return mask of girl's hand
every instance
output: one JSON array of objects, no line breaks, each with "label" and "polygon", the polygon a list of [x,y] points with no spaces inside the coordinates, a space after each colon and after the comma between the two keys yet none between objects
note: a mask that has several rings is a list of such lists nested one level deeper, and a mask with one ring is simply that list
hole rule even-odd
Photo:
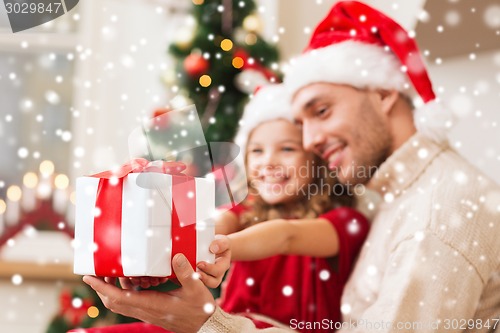
[{"label": "girl's hand", "polygon": [[199,262],[197,266],[201,281],[209,288],[215,288],[219,286],[224,276],[225,272],[229,269],[230,265],[231,258],[230,241],[226,236],[220,235],[216,235],[215,240],[211,243],[210,247],[210,251],[216,255],[215,261],[216,262],[212,264],[207,262]]}]

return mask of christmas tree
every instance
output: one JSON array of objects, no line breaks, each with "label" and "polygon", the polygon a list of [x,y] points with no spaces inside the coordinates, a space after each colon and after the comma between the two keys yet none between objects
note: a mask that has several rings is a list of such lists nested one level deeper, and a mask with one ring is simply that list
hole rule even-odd
[{"label": "christmas tree", "polygon": [[259,85],[279,79],[270,68],[277,68],[278,54],[276,47],[266,42],[259,33],[262,25],[256,11],[256,6],[254,0],[193,0],[192,14],[177,35],[176,41],[169,47],[169,52],[177,60],[176,73],[176,82],[179,88],[179,93],[184,95],[195,104],[204,128],[207,142],[220,141],[230,141],[234,135],[248,96]]}]

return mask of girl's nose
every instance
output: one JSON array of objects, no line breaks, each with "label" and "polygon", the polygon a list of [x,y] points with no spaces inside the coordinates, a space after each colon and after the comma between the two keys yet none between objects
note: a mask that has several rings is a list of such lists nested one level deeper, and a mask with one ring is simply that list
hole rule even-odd
[{"label": "girl's nose", "polygon": [[266,167],[267,168],[271,167],[269,168],[275,167],[278,163],[277,159],[276,154],[270,151],[271,152],[266,152],[262,158],[262,165]]}]

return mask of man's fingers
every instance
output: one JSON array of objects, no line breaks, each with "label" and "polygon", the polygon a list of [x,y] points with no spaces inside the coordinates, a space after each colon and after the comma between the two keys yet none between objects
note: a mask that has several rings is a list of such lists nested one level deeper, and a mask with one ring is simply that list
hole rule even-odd
[{"label": "man's fingers", "polygon": [[158,286],[159,284],[159,278],[157,277],[142,277],[141,280],[141,287],[144,288],[148,288],[152,286]]},{"label": "man's fingers", "polygon": [[155,287],[159,285],[160,283],[159,278],[153,278],[150,283],[151,283],[151,286]]},{"label": "man's fingers", "polygon": [[139,286],[141,282],[141,279],[137,277],[132,277],[131,279],[130,277],[130,282],[135,286]]},{"label": "man's fingers", "polygon": [[84,276],[83,281],[96,291],[96,292],[102,301],[105,307],[109,309],[113,312],[127,316],[131,316],[136,317],[136,311],[135,307],[141,303],[139,297],[138,299],[135,291],[123,290],[114,285],[106,283],[106,282],[98,278],[91,276]]},{"label": "man's fingers", "polygon": [[105,277],[104,280],[106,282],[110,284],[111,284],[115,285],[116,283],[116,278],[112,277]]},{"label": "man's fingers", "polygon": [[95,290],[105,306],[113,312],[148,322],[175,332],[196,332],[210,316],[210,311],[206,310],[207,304],[212,305],[210,309],[215,309],[215,304],[212,295],[202,282],[193,278],[194,270],[183,255],[178,255],[173,258],[172,265],[178,279],[183,286],[169,292],[160,292],[148,290],[140,291],[134,291],[124,290],[117,286],[108,284],[101,279],[89,276],[85,276],[82,280]]},{"label": "man's fingers", "polygon": [[204,288],[202,282],[198,280],[199,274],[194,272],[194,271],[187,259],[183,254],[176,254],[173,259],[173,269],[176,276],[178,280],[182,287],[188,290],[195,290],[201,287]]},{"label": "man's fingers", "polygon": [[142,281],[140,284],[140,287],[144,289],[146,289],[150,288],[152,284],[149,282]]},{"label": "man's fingers", "polygon": [[120,290],[115,286],[106,282],[99,278],[92,276],[84,276],[83,278],[83,282],[84,282],[90,286],[96,291],[104,295],[112,294],[116,290]]},{"label": "man's fingers", "polygon": [[122,288],[123,289],[130,290],[134,289],[134,285],[132,284],[130,279],[125,277],[120,277],[119,280],[120,284]]},{"label": "man's fingers", "polygon": [[[131,297],[131,292],[127,290],[122,290],[114,285],[113,284],[109,284],[102,280],[98,278],[91,276],[84,276],[82,281],[86,283],[90,286],[98,293],[108,300],[114,303],[119,303],[123,299],[127,299]],[[115,300],[120,300],[119,302],[115,302]]]}]

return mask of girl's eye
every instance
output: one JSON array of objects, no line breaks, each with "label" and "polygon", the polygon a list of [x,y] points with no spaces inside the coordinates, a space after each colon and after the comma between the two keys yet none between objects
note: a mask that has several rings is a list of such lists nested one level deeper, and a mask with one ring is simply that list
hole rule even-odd
[{"label": "girl's eye", "polygon": [[250,153],[254,153],[254,154],[258,153],[262,153],[263,151],[262,149],[258,148],[253,148],[255,149],[251,149],[250,152]]},{"label": "girl's eye", "polygon": [[284,147],[283,146],[282,151],[288,152],[292,152],[296,150],[294,147]]}]

